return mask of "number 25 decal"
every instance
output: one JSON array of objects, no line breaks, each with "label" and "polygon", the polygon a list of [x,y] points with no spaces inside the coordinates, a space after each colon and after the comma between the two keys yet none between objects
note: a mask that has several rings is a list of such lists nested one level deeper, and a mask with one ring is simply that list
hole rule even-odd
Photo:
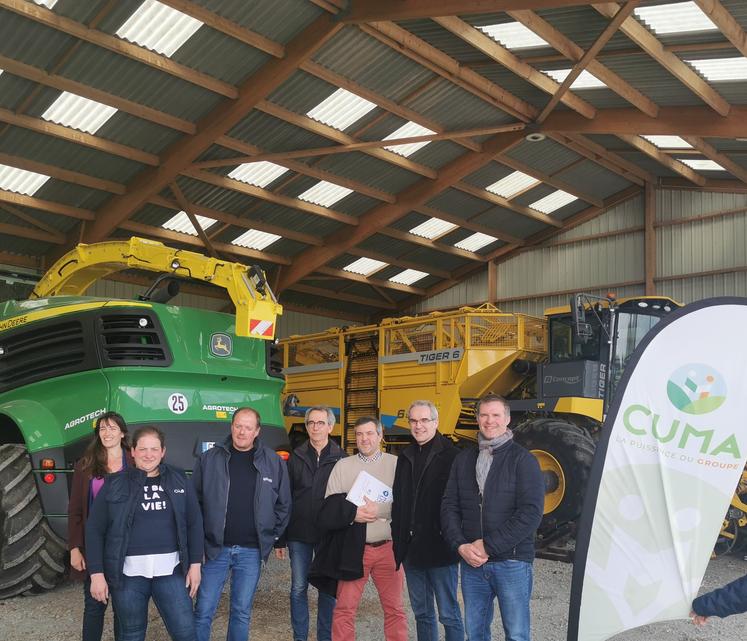
[{"label": "number 25 decal", "polygon": [[185,395],[178,393],[172,393],[168,399],[168,406],[171,412],[178,414],[182,414],[187,411],[188,407],[188,401]]}]

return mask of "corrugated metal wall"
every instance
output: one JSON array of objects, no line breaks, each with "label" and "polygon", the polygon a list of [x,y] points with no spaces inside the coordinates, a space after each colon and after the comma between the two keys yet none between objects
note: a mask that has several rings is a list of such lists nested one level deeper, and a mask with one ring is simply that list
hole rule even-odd
[{"label": "corrugated metal wall", "polygon": [[[523,253],[498,265],[496,298],[500,309],[542,316],[544,308],[567,304],[570,292],[581,291],[602,295],[612,290],[619,298],[644,294],[644,203],[641,195],[566,233],[557,236],[544,246]],[[747,296],[747,195],[663,189],[657,191],[657,253],[656,292],[686,303],[708,297],[726,295]],[[478,304],[487,299],[487,267],[468,280],[418,304],[412,311],[416,312]],[[672,226],[671,221],[684,221]],[[725,215],[711,216],[722,211]]]},{"label": "corrugated metal wall", "polygon": [[353,321],[321,316],[286,310],[278,320],[277,337],[282,338],[294,335],[301,335],[321,332],[333,327],[352,326],[356,326],[360,324]]}]

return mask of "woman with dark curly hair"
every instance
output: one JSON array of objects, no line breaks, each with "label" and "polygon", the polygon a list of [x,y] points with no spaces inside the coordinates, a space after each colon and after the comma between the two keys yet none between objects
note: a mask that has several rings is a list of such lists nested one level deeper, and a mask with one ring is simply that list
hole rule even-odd
[{"label": "woman with dark curly hair", "polygon": [[82,641],[101,641],[106,604],[93,599],[90,593],[90,576],[87,571],[85,555],[85,525],[90,508],[104,481],[104,477],[132,465],[132,458],[129,451],[128,431],[125,421],[122,416],[115,412],[106,412],[99,417],[95,423],[94,434],[82,457],[75,466],[68,509],[68,542],[73,578],[84,579],[84,609],[82,633]]}]

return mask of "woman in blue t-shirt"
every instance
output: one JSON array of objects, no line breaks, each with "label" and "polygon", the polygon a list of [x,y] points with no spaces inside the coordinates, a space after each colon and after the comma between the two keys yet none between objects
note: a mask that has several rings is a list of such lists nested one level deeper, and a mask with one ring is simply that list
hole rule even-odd
[{"label": "woman in blue t-shirt", "polygon": [[135,467],[106,479],[94,503],[86,527],[86,536],[92,598],[107,603],[110,593],[117,618],[116,641],[144,641],[147,628],[149,599],[153,598],[171,638],[175,641],[195,641],[192,601],[200,582],[200,565],[203,554],[203,527],[200,509],[192,484],[183,471],[162,462],[166,452],[163,432],[153,426],[146,426],[134,431],[132,452]]}]

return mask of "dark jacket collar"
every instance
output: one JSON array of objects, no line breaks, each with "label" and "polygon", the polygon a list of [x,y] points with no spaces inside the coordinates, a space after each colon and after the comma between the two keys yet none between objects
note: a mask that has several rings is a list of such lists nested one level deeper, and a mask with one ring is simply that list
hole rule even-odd
[{"label": "dark jacket collar", "polygon": [[[431,450],[428,458],[429,460],[442,451],[445,447],[445,441],[448,439],[439,432],[436,432],[432,441]],[[410,462],[414,462],[415,454],[419,446],[416,441],[404,449],[401,453],[401,455],[406,457]]]}]

